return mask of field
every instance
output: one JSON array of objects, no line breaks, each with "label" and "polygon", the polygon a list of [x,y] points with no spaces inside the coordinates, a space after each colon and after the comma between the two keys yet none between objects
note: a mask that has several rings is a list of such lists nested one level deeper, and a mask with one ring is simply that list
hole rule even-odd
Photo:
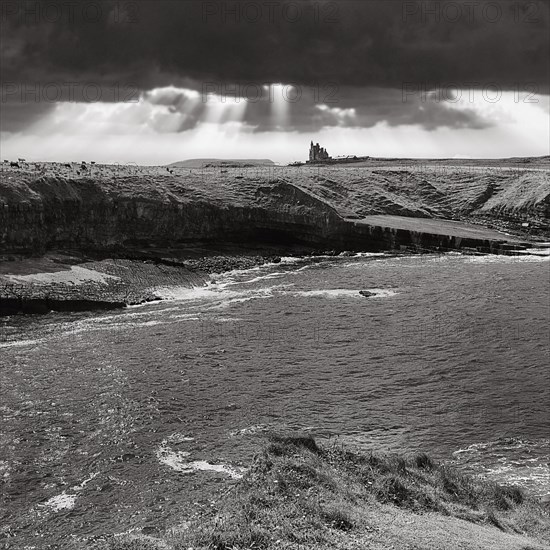
[{"label": "field", "polygon": [[106,165],[70,163],[26,163],[19,169],[12,169],[3,163],[2,181],[52,176],[71,179],[90,179],[112,185],[118,188],[122,185],[129,193],[146,194],[185,190],[187,196],[238,203],[263,182],[286,181],[300,187],[330,204],[343,216],[357,218],[369,215],[392,215],[454,219],[512,229],[524,235],[550,234],[550,157],[538,158],[470,160],[373,159],[365,162],[343,165],[307,165],[299,167],[275,166],[196,168],[173,166]]}]

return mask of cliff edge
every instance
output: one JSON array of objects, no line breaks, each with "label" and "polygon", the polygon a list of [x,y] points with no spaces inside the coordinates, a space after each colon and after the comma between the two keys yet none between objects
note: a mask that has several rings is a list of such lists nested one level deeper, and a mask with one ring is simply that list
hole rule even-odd
[{"label": "cliff edge", "polygon": [[420,550],[542,550],[550,548],[550,515],[545,505],[525,495],[515,487],[498,485],[462,474],[448,465],[434,462],[425,454],[408,457],[359,453],[339,446],[320,447],[310,436],[273,436],[264,449],[260,451],[242,479],[228,488],[220,498],[211,500],[208,509],[182,520],[182,525],[168,530],[162,536],[129,535],[98,544],[93,550],[151,550],[187,548],[202,549],[246,549],[363,550],[415,549]]},{"label": "cliff edge", "polygon": [[[474,177],[455,172],[445,176],[418,174],[405,170],[385,170],[333,168],[324,171],[296,168],[281,172],[246,170],[182,170],[181,174],[167,174],[157,169],[142,168],[139,173],[128,174],[105,166],[77,174],[52,170],[3,170],[0,182],[0,245],[2,253],[41,254],[48,250],[67,249],[118,254],[141,248],[174,247],[186,248],[202,243],[274,244],[278,245],[301,244],[324,249],[333,247],[363,250],[381,250],[413,243],[406,235],[407,227],[398,235],[372,231],[368,234],[351,221],[375,215],[461,220],[492,225],[497,229],[513,227],[526,237],[550,230],[550,189],[547,172],[511,173]],[[509,236],[490,233],[477,239],[480,246],[488,248],[491,240],[509,240]],[[438,246],[456,248],[456,244],[447,240]],[[439,245],[433,238],[424,243],[428,246]],[[452,226],[445,226],[442,233],[452,231]],[[417,232],[423,233],[422,226],[417,224]]]}]

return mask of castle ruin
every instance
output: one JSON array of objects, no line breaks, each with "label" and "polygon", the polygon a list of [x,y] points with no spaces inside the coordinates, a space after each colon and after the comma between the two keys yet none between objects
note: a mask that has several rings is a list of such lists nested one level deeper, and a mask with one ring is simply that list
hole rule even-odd
[{"label": "castle ruin", "polygon": [[313,141],[311,141],[309,153],[309,162],[324,161],[331,160],[331,158],[326,150],[317,143],[314,145]]}]

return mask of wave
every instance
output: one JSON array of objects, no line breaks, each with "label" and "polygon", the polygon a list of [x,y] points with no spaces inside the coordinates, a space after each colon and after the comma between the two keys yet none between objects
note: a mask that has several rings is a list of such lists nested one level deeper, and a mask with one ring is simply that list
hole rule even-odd
[{"label": "wave", "polygon": [[[207,471],[219,473],[226,475],[234,479],[238,479],[242,478],[246,469],[238,467],[235,467],[224,464],[213,464],[204,460],[199,460],[189,461],[188,458],[192,453],[189,451],[174,451],[168,445],[168,439],[162,441],[161,445],[157,448],[156,455],[159,462],[180,473],[192,473],[198,471]],[[189,440],[187,437],[182,440]]]},{"label": "wave", "polygon": [[225,288],[228,286],[242,284],[250,284],[266,280],[274,279],[279,278],[287,274],[286,273],[280,272],[270,273],[265,275],[261,275],[248,280],[242,281],[235,281],[219,284],[220,288]]},{"label": "wave", "polygon": [[0,348],[20,347],[27,346],[33,346],[39,344],[45,340],[41,338],[39,339],[31,339],[12,341],[5,341],[0,343]]},{"label": "wave", "polygon": [[191,287],[192,288],[177,286],[156,287],[155,290],[156,294],[163,300],[184,301],[194,301],[199,300],[218,299],[220,291],[216,285],[207,285],[209,286]]},{"label": "wave", "polygon": [[167,287],[155,289],[165,300],[169,300],[191,302],[199,302],[202,311],[210,309],[215,309],[224,308],[234,303],[244,302],[255,299],[272,298],[277,290],[288,287],[290,285],[276,285],[269,287],[255,289],[237,290],[229,290],[225,288],[229,283],[222,284],[211,284],[206,287],[196,287],[191,289],[178,287]]},{"label": "wave", "polygon": [[217,278],[219,280],[223,280],[227,279],[232,280],[236,277],[267,269],[270,269],[275,266],[279,267],[286,265],[291,265],[305,261],[307,261],[307,257],[281,257],[280,262],[268,262],[248,268],[239,268],[232,270],[212,274],[212,276]]},{"label": "wave", "polygon": [[[366,299],[360,294],[360,290],[350,289],[323,289],[320,290],[296,291],[291,293],[296,296],[311,297],[319,297],[332,299],[341,298]],[[379,298],[395,296],[398,293],[390,289],[376,288],[370,288],[368,289],[361,289],[375,294],[369,298]]]},{"label": "wave", "polygon": [[92,480],[99,475],[99,473],[95,473],[78,485],[73,486],[71,488],[74,493],[68,493],[65,491],[60,494],[50,498],[44,503],[39,505],[39,506],[51,508],[55,511],[68,510],[73,509],[76,503],[78,497],[78,493]]},{"label": "wave", "polygon": [[244,428],[233,430],[229,433],[230,437],[237,437],[247,435],[264,434],[270,431],[274,427],[270,427],[265,424],[257,424]]},{"label": "wave", "polygon": [[393,255],[386,253],[388,252],[357,252],[353,257],[367,258],[370,257],[382,257],[386,256],[390,257]]},{"label": "wave", "polygon": [[68,494],[64,492],[59,495],[53,497],[47,500],[42,506],[48,507],[53,509],[54,511],[58,511],[66,509],[70,510],[70,509],[74,508],[77,499],[77,495],[73,494]]},{"label": "wave", "polygon": [[546,262],[550,260],[550,254],[546,253],[542,254],[533,254],[528,253],[524,254],[511,256],[503,255],[470,256],[464,256],[466,262],[469,263],[534,263]]},{"label": "wave", "polygon": [[182,434],[176,432],[167,437],[166,441],[171,442],[169,443],[179,444],[183,442],[190,442],[195,440],[195,438],[193,437]]},{"label": "wave", "polygon": [[456,450],[453,454],[454,461],[462,467],[498,482],[518,485],[539,496],[550,493],[550,439],[526,440],[515,438],[501,438],[496,440],[473,444],[467,447]]}]

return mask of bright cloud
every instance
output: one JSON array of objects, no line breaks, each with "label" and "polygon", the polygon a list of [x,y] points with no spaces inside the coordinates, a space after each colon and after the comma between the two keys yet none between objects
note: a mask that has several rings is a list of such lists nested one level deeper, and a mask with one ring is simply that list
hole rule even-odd
[{"label": "bright cloud", "polygon": [[2,148],[5,158],[23,156],[37,160],[78,160],[92,157],[99,162],[130,162],[158,164],[194,157],[242,157],[245,150],[249,157],[273,158],[277,163],[305,159],[310,138],[322,142],[333,156],[344,155],[447,157],[461,156],[482,157],[533,156],[549,154],[550,130],[548,124],[549,96],[503,92],[498,99],[484,96],[482,91],[458,90],[443,100],[437,91],[421,94],[411,94],[404,99],[399,90],[355,89],[344,90],[337,104],[315,103],[313,95],[283,84],[275,84],[264,88],[263,97],[249,98],[217,93],[203,94],[190,88],[164,87],[142,93],[137,101],[126,103],[82,103],[60,102],[39,113],[33,123],[16,131],[2,131]]}]

